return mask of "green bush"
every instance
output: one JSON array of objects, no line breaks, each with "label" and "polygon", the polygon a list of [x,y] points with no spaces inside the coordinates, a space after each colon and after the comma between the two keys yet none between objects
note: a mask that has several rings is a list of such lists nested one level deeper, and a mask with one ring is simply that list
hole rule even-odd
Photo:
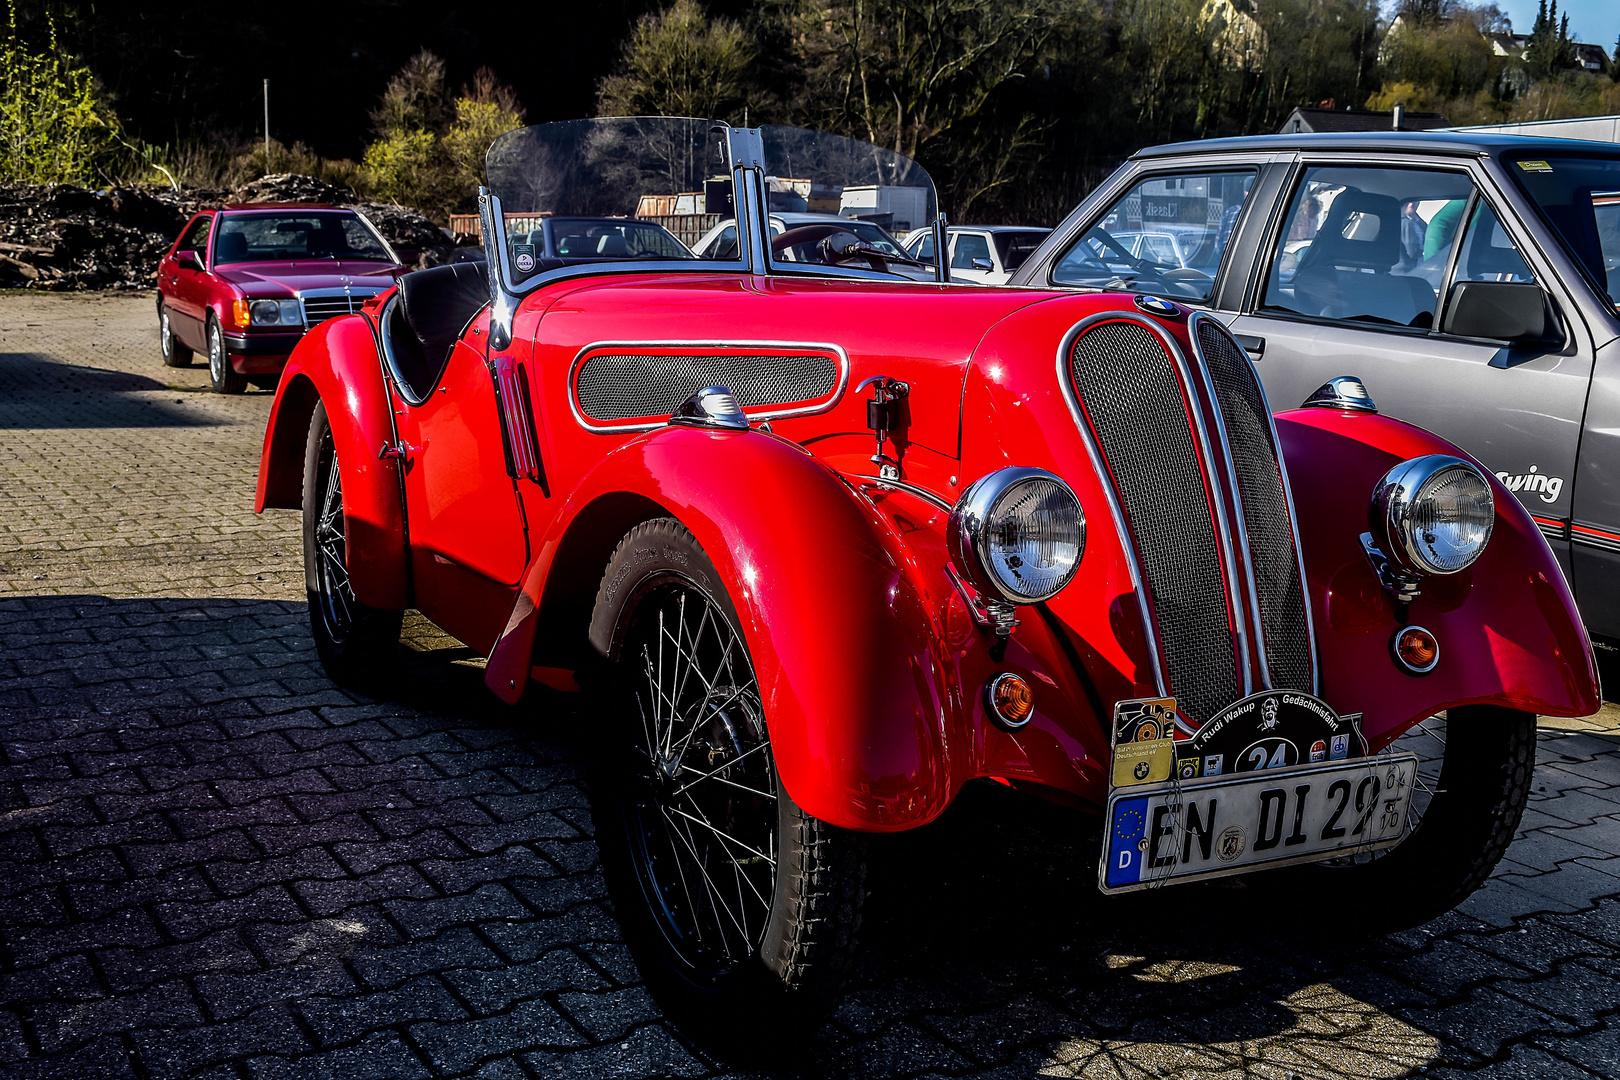
[{"label": "green bush", "polygon": [[450,213],[476,207],[476,189],[483,181],[485,151],[496,137],[524,124],[524,111],[509,88],[500,83],[488,69],[479,70],[472,83],[452,98],[446,86],[444,62],[424,49],[393,77],[372,117],[377,137],[367,148],[359,168],[364,185],[381,197],[417,209],[442,223]]},{"label": "green bush", "polygon": [[8,34],[0,50],[0,158],[0,179],[41,183],[89,183],[118,146],[118,119],[101,98],[90,70],[59,51],[52,22],[48,49],[33,53],[18,39],[15,6],[8,2]]}]

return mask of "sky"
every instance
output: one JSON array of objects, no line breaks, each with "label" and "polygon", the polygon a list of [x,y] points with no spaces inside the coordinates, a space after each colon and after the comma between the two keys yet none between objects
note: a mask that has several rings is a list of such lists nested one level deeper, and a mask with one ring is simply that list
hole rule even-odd
[{"label": "sky", "polygon": [[[1581,41],[1603,45],[1611,55],[1620,32],[1620,3],[1615,0],[1560,0],[1558,7],[1560,15],[1567,13],[1569,17],[1571,36]],[[1529,33],[1533,28],[1539,6],[1539,0],[1496,0],[1498,7],[1511,18],[1514,32]]]}]

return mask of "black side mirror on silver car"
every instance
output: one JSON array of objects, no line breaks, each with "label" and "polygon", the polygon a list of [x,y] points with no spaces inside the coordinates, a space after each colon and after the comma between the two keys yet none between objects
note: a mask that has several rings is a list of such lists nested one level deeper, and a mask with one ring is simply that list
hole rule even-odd
[{"label": "black side mirror on silver car", "polygon": [[1455,283],[1451,289],[1441,329],[1443,333],[1465,337],[1484,338],[1526,344],[1545,343],[1559,339],[1558,322],[1551,310],[1545,293],[1538,284],[1527,282],[1464,281]]}]

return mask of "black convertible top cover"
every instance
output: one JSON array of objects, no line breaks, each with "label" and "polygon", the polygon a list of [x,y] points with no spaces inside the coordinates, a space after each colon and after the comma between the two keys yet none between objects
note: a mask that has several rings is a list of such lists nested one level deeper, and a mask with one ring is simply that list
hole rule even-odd
[{"label": "black convertible top cover", "polygon": [[489,302],[490,295],[483,263],[454,263],[406,274],[399,281],[399,299],[385,325],[397,373],[419,399],[429,393],[443,371],[452,348],[474,315]]}]

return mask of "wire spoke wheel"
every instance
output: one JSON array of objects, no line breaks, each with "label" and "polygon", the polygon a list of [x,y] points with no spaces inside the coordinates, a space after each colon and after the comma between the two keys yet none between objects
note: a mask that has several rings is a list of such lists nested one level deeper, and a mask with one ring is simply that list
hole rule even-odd
[{"label": "wire spoke wheel", "polygon": [[655,585],[640,603],[624,654],[641,673],[634,695],[641,732],[630,755],[637,776],[625,818],[633,867],[656,922],[670,949],[696,975],[717,976],[756,956],[769,919],[779,852],[777,793],[770,743],[752,667],[729,617],[701,590],[680,580]]},{"label": "wire spoke wheel", "polygon": [[741,627],[745,625],[721,574],[692,533],[674,518],[655,518],[631,527],[607,559],[588,635],[607,663],[585,677],[611,705],[600,726],[589,791],[608,894],[642,976],[661,1004],[687,1031],[736,1052],[745,1044],[775,1045],[776,1037],[804,1030],[835,1003],[853,963],[864,902],[867,848],[864,836],[823,822],[798,804],[780,779],[760,686]]},{"label": "wire spoke wheel", "polygon": [[345,523],[342,502],[341,478],[331,433],[329,428],[322,437],[318,461],[318,514],[314,527],[318,563],[317,574],[320,613],[331,639],[340,644],[347,640],[355,624],[357,605],[348,574]]},{"label": "wire spoke wheel", "polygon": [[[1442,776],[1446,753],[1447,719],[1444,713],[1430,716],[1407,731],[1381,753],[1389,755],[1413,754],[1419,759],[1413,782],[1413,793],[1408,805],[1405,837],[1415,835],[1428,810],[1442,790]],[[1349,867],[1366,865],[1388,856],[1396,848],[1386,848],[1378,851],[1358,852],[1336,859],[1325,861],[1322,865],[1329,867]]]},{"label": "wire spoke wheel", "polygon": [[333,433],[323,404],[316,404],[305,449],[303,497],[303,547],[311,632],[323,667],[338,682],[364,689],[374,687],[393,668],[403,611],[370,607],[356,597],[349,570],[351,552],[344,513],[342,476]]},{"label": "wire spoke wheel", "polygon": [[1412,726],[1382,752],[1415,755],[1418,761],[1405,836],[1397,845],[1374,853],[1359,853],[1300,868],[1300,874],[1277,870],[1277,883],[1292,882],[1312,893],[1328,897],[1346,913],[1346,925],[1380,933],[1417,925],[1458,905],[1485,882],[1512,842],[1528,798],[1535,758],[1535,715],[1490,704],[1455,707]]}]

